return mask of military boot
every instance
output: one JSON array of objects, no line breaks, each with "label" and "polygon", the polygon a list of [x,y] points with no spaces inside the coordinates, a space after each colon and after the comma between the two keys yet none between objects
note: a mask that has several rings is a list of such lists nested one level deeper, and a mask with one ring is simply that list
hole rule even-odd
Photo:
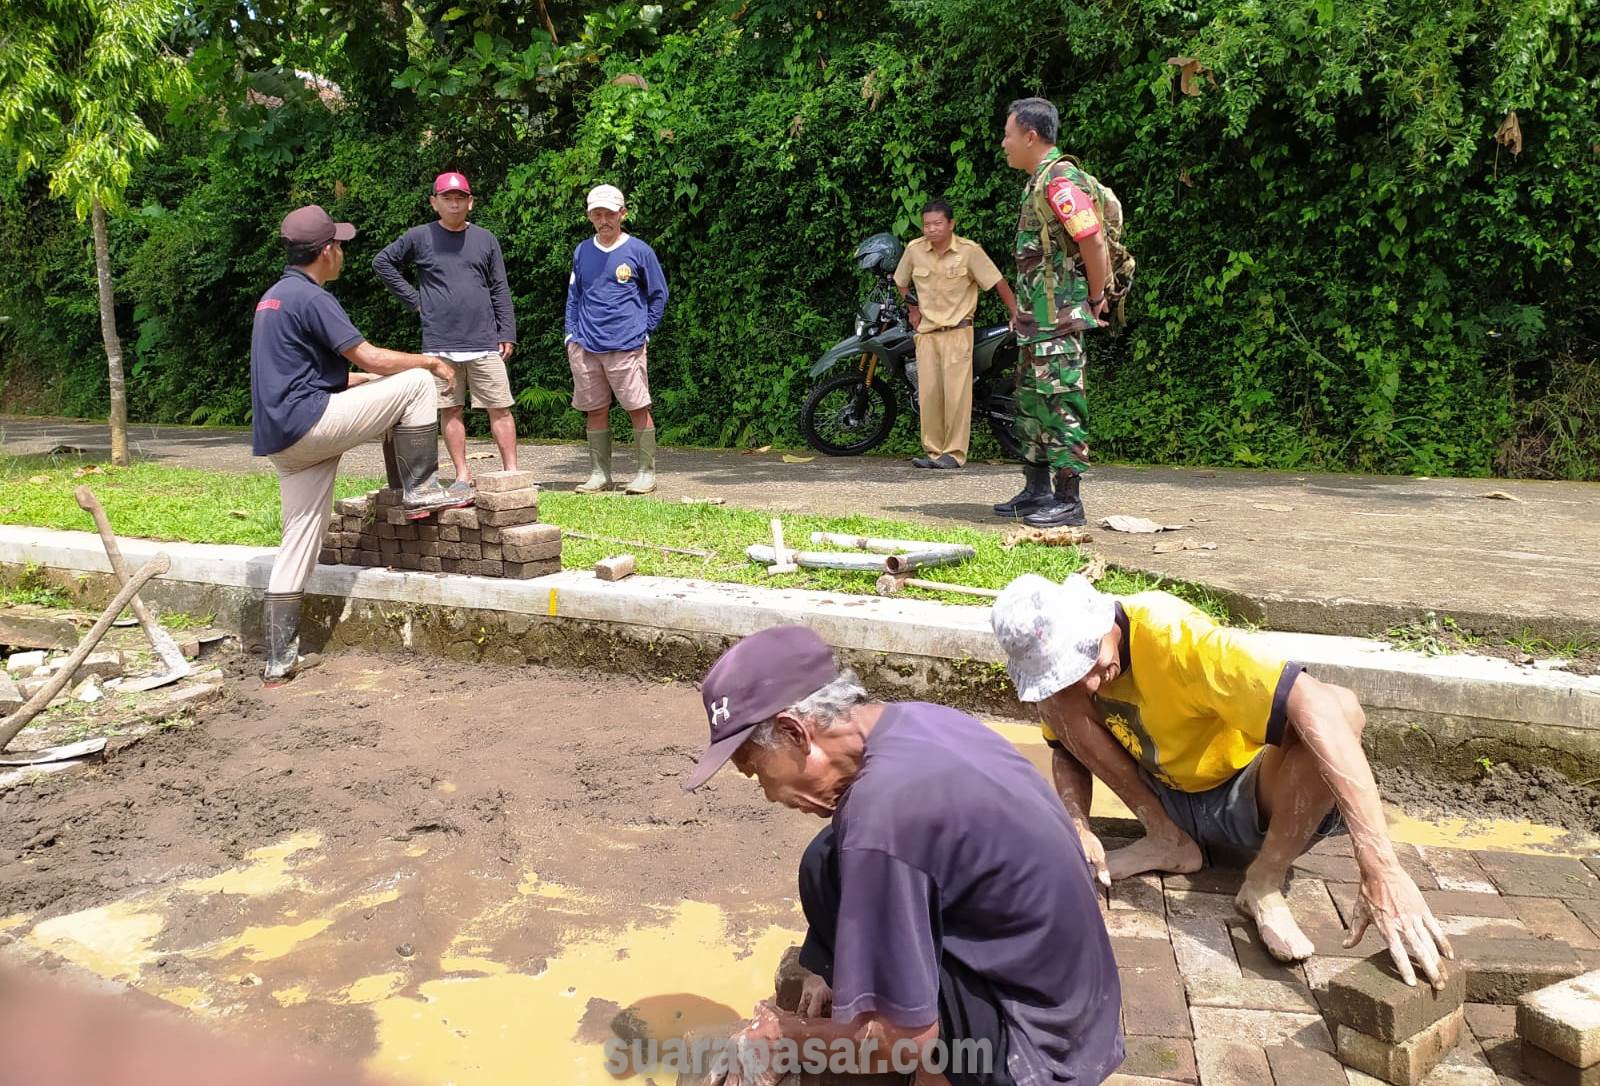
[{"label": "military boot", "polygon": [[303,598],[301,593],[283,594],[268,593],[264,599],[263,612],[263,627],[266,651],[266,662],[263,673],[263,681],[269,685],[276,685],[286,681],[300,672],[316,665],[320,660],[315,654],[302,656],[299,651],[298,629]]},{"label": "military boot", "polygon": [[1044,528],[1068,526],[1083,526],[1086,522],[1085,511],[1079,494],[1081,477],[1076,471],[1070,468],[1063,468],[1056,472],[1052,503],[1023,518],[1023,523],[1029,527]]},{"label": "military boot", "polygon": [[401,484],[402,502],[408,519],[420,519],[440,510],[470,505],[473,499],[471,493],[453,494],[440,485],[437,475],[438,455],[438,427],[435,423],[416,427],[396,427],[392,433],[393,456]]},{"label": "military boot", "polygon": [[587,480],[575,488],[578,493],[595,493],[612,489],[613,483],[611,471],[612,451],[612,432],[608,429],[586,431],[587,442],[591,460],[591,474]]},{"label": "military boot", "polygon": [[1038,510],[1051,502],[1051,491],[1050,470],[1047,464],[1036,464],[1025,461],[1022,466],[1026,483],[1024,489],[1007,501],[993,506],[994,513],[1007,517],[1016,517]]}]

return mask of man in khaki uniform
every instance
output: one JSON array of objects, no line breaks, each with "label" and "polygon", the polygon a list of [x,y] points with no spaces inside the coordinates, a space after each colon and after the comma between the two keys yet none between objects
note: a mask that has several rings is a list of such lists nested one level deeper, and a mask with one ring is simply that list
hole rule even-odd
[{"label": "man in khaki uniform", "polygon": [[1011,288],[979,244],[954,234],[953,209],[944,199],[927,202],[922,215],[923,236],[909,243],[894,276],[902,297],[911,292],[910,323],[917,335],[916,348],[921,436],[925,456],[913,459],[914,467],[955,470],[965,464],[969,447],[973,373],[973,320],[980,290],[996,289],[1014,320],[1018,307]]}]

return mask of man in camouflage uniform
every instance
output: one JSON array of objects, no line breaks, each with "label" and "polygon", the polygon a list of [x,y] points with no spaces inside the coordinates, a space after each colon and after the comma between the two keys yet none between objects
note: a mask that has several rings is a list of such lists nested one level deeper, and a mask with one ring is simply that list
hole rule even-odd
[{"label": "man in camouflage uniform", "polygon": [[1083,331],[1100,327],[1106,308],[1105,292],[1110,280],[1109,251],[1086,175],[1057,149],[1058,112],[1047,99],[1028,98],[1010,104],[1002,144],[1009,165],[1030,175],[1023,191],[1016,243],[1018,317],[1014,324],[1018,336],[1020,361],[1017,397],[1020,435],[1026,443],[1023,466],[1026,485],[1020,493],[993,508],[1001,516],[1022,516],[1025,524],[1042,528],[1086,523],[1079,491],[1081,474],[1088,466]]}]

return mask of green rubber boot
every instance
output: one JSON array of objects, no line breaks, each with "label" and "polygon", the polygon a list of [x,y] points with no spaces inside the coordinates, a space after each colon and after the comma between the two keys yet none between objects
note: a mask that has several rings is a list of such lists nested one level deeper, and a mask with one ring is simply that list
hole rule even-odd
[{"label": "green rubber boot", "polygon": [[575,488],[578,493],[594,493],[610,490],[613,486],[611,470],[612,448],[612,435],[609,429],[586,431],[592,467],[589,479]]},{"label": "green rubber boot", "polygon": [[656,430],[653,426],[636,431],[636,444],[638,456],[638,472],[625,489],[625,493],[631,495],[639,495],[651,493],[656,490],[655,465],[656,441]]}]

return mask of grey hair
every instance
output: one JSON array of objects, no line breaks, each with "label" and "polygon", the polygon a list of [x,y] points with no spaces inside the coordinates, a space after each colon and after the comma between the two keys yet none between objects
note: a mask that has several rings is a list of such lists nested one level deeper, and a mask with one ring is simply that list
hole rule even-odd
[{"label": "grey hair", "polygon": [[1037,96],[1013,101],[1008,108],[1008,115],[1015,117],[1018,128],[1033,131],[1045,142],[1052,145],[1057,142],[1059,131],[1059,115],[1057,109],[1049,100]]},{"label": "grey hair", "polygon": [[[855,707],[868,701],[869,696],[854,670],[846,669],[837,677],[821,688],[785,710],[790,715],[810,719],[821,729],[828,728]],[[758,724],[747,741],[767,749],[777,748],[775,716]]]}]

